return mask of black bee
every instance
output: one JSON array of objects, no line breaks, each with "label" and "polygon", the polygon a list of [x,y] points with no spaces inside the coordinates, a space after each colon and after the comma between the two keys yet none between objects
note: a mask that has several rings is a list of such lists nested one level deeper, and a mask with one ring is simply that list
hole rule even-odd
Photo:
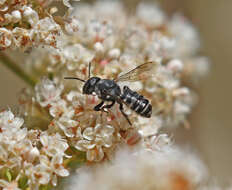
[{"label": "black bee", "polygon": [[[115,103],[119,103],[119,108],[121,112],[124,116],[130,125],[132,125],[127,115],[123,109],[123,104],[124,104],[137,113],[143,117],[150,118],[152,113],[152,107],[148,100],[141,95],[136,92],[131,90],[128,86],[124,86],[122,91],[117,83],[117,82],[124,81],[133,81],[140,80],[142,75],[147,71],[147,72],[151,71],[154,62],[147,62],[124,74],[113,80],[109,79],[102,79],[98,77],[90,77],[91,62],[89,65],[89,76],[87,81],[79,78],[73,77],[65,77],[65,79],[75,79],[81,81],[85,83],[82,90],[83,94],[96,95],[103,101],[94,107],[94,111],[99,111],[111,108]],[[104,105],[105,101],[112,103]]]}]

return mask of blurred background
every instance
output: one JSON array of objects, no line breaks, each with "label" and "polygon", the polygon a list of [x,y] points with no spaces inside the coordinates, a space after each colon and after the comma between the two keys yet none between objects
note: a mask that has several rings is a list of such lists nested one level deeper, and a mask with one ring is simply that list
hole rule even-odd
[{"label": "blurred background", "polygon": [[[208,167],[211,175],[218,179],[221,184],[232,182],[232,146],[232,114],[232,89],[231,85],[232,79],[232,24],[231,25],[232,14],[231,10],[232,6],[232,0],[159,0],[161,5],[170,15],[174,12],[180,12],[192,21],[200,33],[202,45],[202,54],[208,56],[212,62],[210,74],[204,79],[200,81],[197,88],[195,88],[199,96],[199,102],[193,111],[189,118],[192,128],[188,129],[181,127],[173,131],[174,140],[180,145],[193,147],[193,150],[197,152]],[[26,87],[25,83],[6,68],[0,64],[0,84],[1,88],[0,99],[0,108],[4,108],[17,104],[17,98],[18,94],[22,88]],[[140,1],[136,0],[127,0],[126,5],[133,9],[130,4]]]}]

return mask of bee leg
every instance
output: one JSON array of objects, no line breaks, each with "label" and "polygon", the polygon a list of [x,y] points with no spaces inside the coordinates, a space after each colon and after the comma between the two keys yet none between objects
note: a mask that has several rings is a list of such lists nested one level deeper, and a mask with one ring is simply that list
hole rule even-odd
[{"label": "bee leg", "polygon": [[123,108],[123,104],[119,102],[120,105],[119,108],[121,112],[126,119],[131,126],[132,124],[129,119],[127,114],[124,112]]},{"label": "bee leg", "polygon": [[96,111],[100,111],[102,106],[103,106],[104,102],[103,100],[102,102],[95,106],[94,109]]},{"label": "bee leg", "polygon": [[100,109],[104,110],[106,108],[107,109],[111,108],[115,103],[115,100],[113,100],[111,104],[105,105]]}]

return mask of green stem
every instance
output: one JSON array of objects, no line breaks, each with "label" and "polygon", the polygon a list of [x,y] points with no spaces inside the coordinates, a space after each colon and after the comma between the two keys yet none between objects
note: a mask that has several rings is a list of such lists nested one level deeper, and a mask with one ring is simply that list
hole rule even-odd
[{"label": "green stem", "polygon": [[20,78],[23,80],[32,87],[34,87],[36,83],[36,80],[30,76],[16,63],[8,57],[5,53],[1,52],[0,53],[0,63],[2,63],[4,65],[13,72]]}]

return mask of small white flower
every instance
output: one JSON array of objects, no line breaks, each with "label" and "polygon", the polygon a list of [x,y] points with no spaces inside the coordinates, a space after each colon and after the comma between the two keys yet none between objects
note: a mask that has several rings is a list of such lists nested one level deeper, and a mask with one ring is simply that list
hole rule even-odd
[{"label": "small white flower", "polygon": [[137,126],[141,126],[139,128],[139,132],[141,133],[143,137],[146,137],[157,134],[157,133],[162,126],[163,125],[163,121],[161,117],[155,116],[157,117],[152,117],[151,119],[147,120],[146,118],[140,117],[138,121],[137,122]]},{"label": "small white flower", "polygon": [[56,102],[52,103],[50,108],[49,109],[50,115],[55,118],[61,117],[62,115],[68,111],[67,104],[67,102],[65,100],[61,99]]},{"label": "small white flower", "polygon": [[69,171],[63,167],[63,157],[59,155],[56,155],[52,158],[51,163],[51,168],[50,172],[53,174],[52,179],[52,183],[55,187],[57,184],[57,177],[56,175],[63,177],[65,177],[69,176]]},{"label": "small white flower", "polygon": [[171,141],[167,134],[158,134],[160,135],[155,135],[148,137],[147,141],[148,140],[149,147],[154,150],[158,150],[160,151],[164,150],[164,148],[171,145]]},{"label": "small white flower", "polygon": [[78,32],[80,25],[79,27],[80,23],[79,20],[75,18],[72,18],[70,22],[66,23],[65,24],[65,28],[66,32],[70,35],[72,35]]},{"label": "small white flower", "polygon": [[64,51],[63,51],[65,59],[66,59],[67,63],[66,62],[68,70],[73,70],[78,68],[79,66],[79,62],[89,63],[93,58],[93,53],[89,51],[84,47],[80,44],[73,44],[75,45],[65,47]]},{"label": "small white flower", "polygon": [[1,179],[0,180],[0,187],[4,188],[2,189],[5,190],[20,190],[20,187],[19,189],[17,181],[8,182],[8,181]]},{"label": "small white flower", "polygon": [[56,122],[55,120],[55,125],[59,127],[64,133],[67,137],[74,137],[75,135],[75,131],[77,130],[75,130],[78,126],[79,122],[71,119],[72,118],[65,116],[60,117]]},{"label": "small white flower", "polygon": [[82,134],[83,139],[78,141],[77,142],[75,146],[78,150],[85,151],[87,151],[87,159],[90,161],[100,161],[104,157],[104,153],[102,149],[103,147],[107,148],[111,147],[114,139],[113,135],[114,131],[114,127],[113,127],[109,125],[102,125],[98,124],[94,127],[96,128],[89,127],[85,128]]},{"label": "small white flower", "polygon": [[12,14],[11,12],[13,20],[15,23],[20,21],[22,17],[20,11],[18,10],[14,10],[16,11],[12,11]]},{"label": "small white flower", "polygon": [[190,91],[189,88],[185,87],[180,87],[182,88],[174,89],[172,92],[173,96],[176,97],[182,96],[186,96],[190,95]]},{"label": "small white flower", "polygon": [[[72,7],[69,1],[71,0],[62,0],[64,5],[69,8],[73,8]],[[72,0],[75,1],[81,1],[79,0]]]},{"label": "small white flower", "polygon": [[190,113],[191,109],[191,107],[187,104],[182,103],[184,102],[179,101],[175,101],[174,104],[174,110],[176,114],[180,114],[184,115],[185,114]]},{"label": "small white flower", "polygon": [[159,26],[163,24],[165,20],[166,19],[164,14],[163,11],[161,11],[157,5],[151,4],[141,3],[137,8],[137,12],[136,12],[139,19],[140,19],[149,26],[152,27],[154,27]]},{"label": "small white flower", "polygon": [[57,37],[59,36],[61,32],[60,27],[53,19],[49,17],[45,17],[37,22],[35,26],[34,26],[32,31],[34,36],[34,40],[36,40],[39,44],[43,44],[52,46],[52,47],[56,46]]},{"label": "small white flower", "polygon": [[31,35],[27,29],[19,28],[20,27],[16,27],[12,30],[13,36],[13,40],[15,47],[19,48],[21,48],[19,47],[24,48],[28,46],[31,45],[32,42],[31,41],[32,36]]},{"label": "small white flower", "polygon": [[0,112],[0,126],[2,131],[3,131],[12,130],[10,131],[18,130],[23,125],[24,121],[22,118],[16,117],[14,115],[11,111],[2,111],[4,112]]},{"label": "small white flower", "polygon": [[22,8],[23,13],[23,17],[29,22],[31,26],[35,26],[38,21],[39,21],[39,17],[37,12],[30,7],[26,6]]},{"label": "small white flower", "polygon": [[119,58],[121,51],[120,53],[120,49],[116,48],[112,49],[108,52],[108,54],[109,58],[114,59],[115,59]]},{"label": "small white flower", "polygon": [[178,73],[182,71],[184,66],[181,60],[177,59],[172,59],[172,60],[168,62],[167,69],[168,69],[174,72],[174,73]]},{"label": "small white flower", "polygon": [[97,41],[94,45],[94,49],[98,55],[99,53],[101,56],[104,52],[104,47],[102,43],[98,42]]},{"label": "small white flower", "polygon": [[6,48],[10,46],[12,42],[12,32],[9,30],[3,27],[0,27],[0,48]]},{"label": "small white flower", "polygon": [[46,106],[55,102],[60,99],[60,96],[64,87],[61,85],[57,86],[54,82],[45,77],[46,78],[42,78],[42,81],[35,86],[35,91],[37,92],[36,94],[36,98],[39,103],[42,107],[46,107]]},{"label": "small white flower", "polygon": [[168,27],[171,33],[173,34],[177,44],[174,50],[173,49],[173,53],[176,57],[183,56],[193,55],[198,49],[200,45],[199,41],[199,37],[197,32],[190,22],[181,15],[179,14],[175,14],[172,19],[170,23],[169,22]]},{"label": "small white flower", "polygon": [[64,138],[58,133],[57,133],[53,135],[49,135],[45,132],[43,132],[40,137],[40,141],[43,146],[43,150],[44,150],[46,154],[52,157],[56,154],[61,155],[65,155],[65,153],[64,153],[69,146]]}]

